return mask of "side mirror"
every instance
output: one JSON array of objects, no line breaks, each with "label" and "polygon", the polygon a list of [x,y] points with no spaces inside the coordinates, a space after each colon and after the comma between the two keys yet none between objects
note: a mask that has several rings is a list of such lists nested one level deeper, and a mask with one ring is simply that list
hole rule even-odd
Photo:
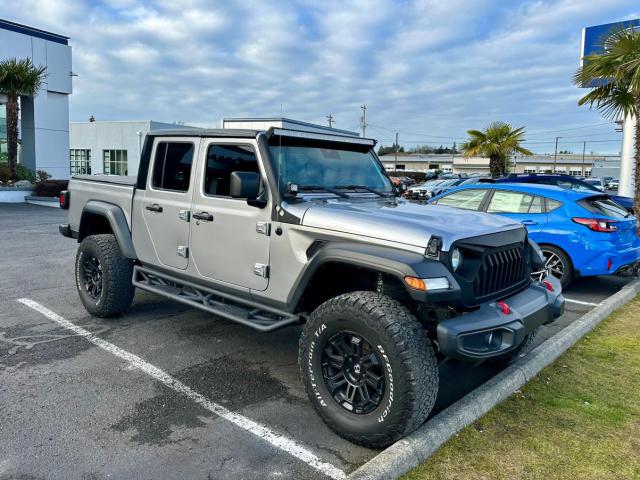
[{"label": "side mirror", "polygon": [[259,195],[260,187],[260,177],[258,173],[254,172],[240,172],[236,171],[231,173],[230,180],[230,196],[233,198],[239,198],[254,199]]}]

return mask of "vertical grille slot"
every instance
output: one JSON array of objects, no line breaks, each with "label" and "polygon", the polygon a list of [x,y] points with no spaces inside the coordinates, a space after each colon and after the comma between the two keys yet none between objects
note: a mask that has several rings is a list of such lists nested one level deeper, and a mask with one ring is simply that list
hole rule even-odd
[{"label": "vertical grille slot", "polygon": [[525,280],[528,272],[522,246],[518,245],[504,250],[489,252],[484,254],[480,267],[473,281],[474,296],[478,299],[494,294],[498,293],[520,283]]}]

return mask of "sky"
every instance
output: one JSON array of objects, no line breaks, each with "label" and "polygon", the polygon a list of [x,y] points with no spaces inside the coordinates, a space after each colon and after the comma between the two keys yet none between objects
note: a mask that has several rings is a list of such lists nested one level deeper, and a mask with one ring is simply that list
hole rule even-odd
[{"label": "sky", "polygon": [[423,144],[438,146],[464,141],[467,129],[479,129],[496,120],[526,127],[527,146],[536,152],[554,152],[555,136],[560,136],[558,149],[581,153],[585,140],[587,152],[618,153],[621,135],[597,111],[576,105],[584,91],[570,82],[579,62],[582,27],[640,17],[640,4],[635,0],[540,0],[536,1],[440,0],[403,1],[383,0],[312,0],[266,1],[158,0],[151,2],[135,0],[0,0],[0,18],[69,36],[73,52],[74,91],[70,99],[70,121],[86,121],[92,114],[98,120],[155,120],[218,128],[223,117],[260,117],[283,116],[326,125],[329,113],[335,118],[334,128],[360,130],[361,105],[366,105],[367,135],[389,146],[398,131],[400,144],[408,148]]}]

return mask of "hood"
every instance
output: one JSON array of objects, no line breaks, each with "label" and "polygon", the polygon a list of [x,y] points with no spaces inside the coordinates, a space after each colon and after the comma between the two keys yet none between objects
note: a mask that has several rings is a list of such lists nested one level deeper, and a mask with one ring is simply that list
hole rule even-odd
[{"label": "hood", "polygon": [[505,217],[444,206],[415,204],[402,199],[395,202],[387,200],[353,200],[335,200],[311,201],[300,204],[287,206],[289,211],[302,219],[302,225],[417,246],[426,248],[429,239],[433,234],[442,238],[444,250],[449,250],[450,245],[457,240],[509,230],[524,228],[520,223]]}]

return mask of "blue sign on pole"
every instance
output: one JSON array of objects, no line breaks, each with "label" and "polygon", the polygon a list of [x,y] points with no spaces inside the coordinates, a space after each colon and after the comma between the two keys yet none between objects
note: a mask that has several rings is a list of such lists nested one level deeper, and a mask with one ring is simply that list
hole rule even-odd
[{"label": "blue sign on pole", "polygon": [[585,56],[593,54],[604,53],[604,44],[609,35],[620,30],[630,28],[640,28],[640,19],[633,19],[624,21],[587,27],[583,29],[582,39],[581,62]]}]

